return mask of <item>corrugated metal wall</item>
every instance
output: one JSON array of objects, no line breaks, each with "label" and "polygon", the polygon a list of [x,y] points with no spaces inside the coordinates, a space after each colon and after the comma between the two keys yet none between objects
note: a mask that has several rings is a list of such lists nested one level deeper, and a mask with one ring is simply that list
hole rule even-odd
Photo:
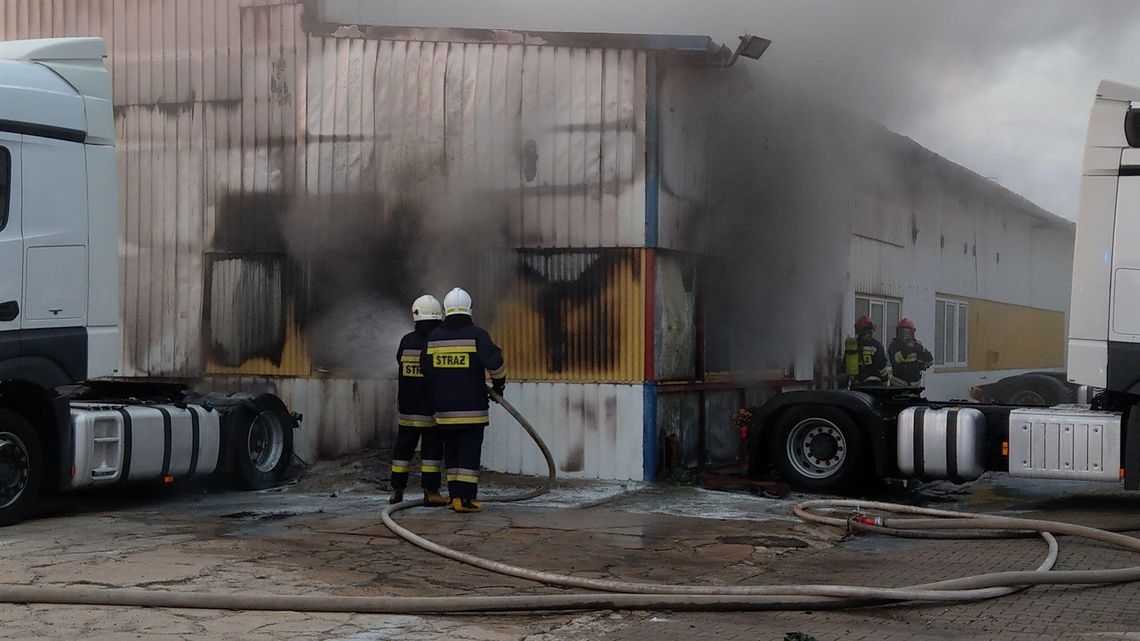
[{"label": "corrugated metal wall", "polygon": [[[637,247],[644,243],[645,53],[632,51],[474,43],[420,42],[342,37],[314,37],[309,40],[306,69],[308,92],[305,106],[306,160],[305,192],[317,194],[369,191],[398,194],[408,182],[440,177],[448,188],[479,197],[502,199],[514,247]],[[389,216],[399,203],[391,199],[386,205]]]},{"label": "corrugated metal wall", "polygon": [[[668,453],[676,446],[680,464],[685,467],[728,464],[740,460],[742,446],[735,420],[737,409],[750,404],[758,405],[778,391],[773,385],[754,385],[751,392],[763,400],[754,400],[740,389],[693,391],[665,391],[660,388],[657,400],[657,423],[660,443],[673,443],[664,447]],[[664,461],[668,465],[674,461]]]},{"label": "corrugated metal wall", "polygon": [[903,298],[908,274],[907,263],[908,252],[905,247],[862,236],[851,235],[851,281],[856,293],[876,295],[897,298]]},{"label": "corrugated metal wall", "polygon": [[[406,190],[435,208],[435,230],[496,210],[492,223],[504,227],[508,239],[496,259],[509,269],[480,274],[505,301],[484,314],[509,355],[512,376],[535,380],[638,383],[644,376],[645,164],[646,52],[630,50],[400,40],[306,34],[303,3],[259,0],[0,0],[0,38],[98,35],[108,40],[119,142],[124,373],[139,376],[207,376],[208,385],[229,389],[269,385],[308,418],[298,436],[304,456],[331,456],[388,440],[392,405],[391,381],[332,378],[309,378],[326,364],[312,349],[313,307],[329,269],[311,258],[339,240],[330,229],[386,229],[407,219]],[[579,439],[610,429],[598,443],[570,446],[561,464],[570,475],[641,478],[641,386],[527,387],[529,407],[554,426],[577,425],[555,439]],[[354,235],[364,245],[391,241],[381,231]],[[465,198],[433,203],[429,197],[447,190]],[[320,223],[297,230],[297,216]]]},{"label": "corrugated metal wall", "polygon": [[909,184],[901,180],[896,181],[888,180],[886,185],[869,185],[865,186],[873,193],[857,193],[851,195],[847,214],[851,219],[853,234],[894,246],[905,247],[910,239],[916,214],[918,186]]},{"label": "corrugated metal wall", "polygon": [[[643,386],[638,385],[569,384],[559,383],[523,383],[507,385],[507,399],[529,418],[550,448],[557,464],[559,477],[569,478],[642,479]],[[485,437],[483,465],[490,469],[507,472],[541,475],[547,471],[541,454],[528,437],[498,405],[492,405],[491,426]]]},{"label": "corrugated metal wall", "polygon": [[[262,48],[279,46],[278,59],[296,37],[301,7],[293,4],[248,8],[233,0],[198,0],[191,2],[136,0],[5,0],[0,3],[0,31],[5,39],[97,35],[107,39],[116,108],[121,205],[120,252],[122,264],[124,372],[134,375],[195,375],[203,372],[202,327],[204,254],[218,200],[233,187],[240,188],[243,174],[252,182],[253,169],[242,156],[256,157],[258,150],[252,143],[244,153],[242,131],[254,132],[258,114],[268,115],[271,110],[251,108],[259,103],[248,89],[260,78],[243,54],[243,42]],[[255,34],[254,25],[274,26]],[[251,107],[243,110],[243,88]]]},{"label": "corrugated metal wall", "polygon": [[718,124],[715,109],[717,101],[731,99],[721,93],[705,91],[712,87],[722,89],[716,78],[709,78],[708,69],[673,66],[660,70],[660,100],[658,236],[658,246],[665,249],[694,250],[694,235],[699,235],[705,222],[701,220],[701,216],[716,216],[716,211],[709,211],[709,194],[713,155],[717,153],[711,133]]},{"label": "corrugated metal wall", "polygon": [[695,380],[703,377],[706,372],[698,371],[698,363],[705,353],[704,337],[700,328],[700,295],[698,262],[693,255],[679,252],[659,251],[655,257],[656,283],[654,319],[655,337],[654,380]]},{"label": "corrugated metal wall", "polygon": [[193,2],[134,0],[0,0],[0,34],[4,39],[99,35],[107,40],[115,98],[119,153],[123,311],[124,372],[139,375],[174,375],[201,372],[200,326],[201,316],[203,217],[207,206],[202,162],[214,148],[207,148],[204,135],[212,104],[233,105],[241,96],[239,4],[224,0],[200,0]]},{"label": "corrugated metal wall", "polygon": [[[312,268],[280,232],[300,194],[307,198],[355,194],[377,204],[372,221],[382,227],[399,215],[400,193],[410,182],[501,202],[511,246],[540,248],[637,247],[644,243],[645,53],[640,51],[449,42],[424,42],[307,35],[301,3],[222,0],[166,1],[131,0],[0,0],[1,32],[6,39],[96,34],[108,39],[119,137],[122,217],[124,366],[127,374],[192,376],[204,373],[308,376],[314,368],[303,338]],[[526,376],[562,380],[635,380],[638,337],[623,331],[617,356],[583,353],[583,368],[540,367],[552,357],[520,331],[513,345]],[[638,313],[628,268],[609,285],[628,300],[621,317]],[[341,209],[317,203],[325,227],[336,227]],[[600,300],[587,314],[605,320],[608,302]],[[519,299],[534,296],[523,281]]]},{"label": "corrugated metal wall", "polygon": [[[327,379],[236,376],[218,376],[205,379],[201,385],[206,389],[226,392],[277,393],[290,409],[303,415],[301,427],[294,432],[296,453],[308,462],[323,458],[331,458],[370,447],[390,447],[394,444],[393,413],[396,401],[396,383],[392,380]],[[500,420],[499,425],[508,425]]]},{"label": "corrugated metal wall", "polygon": [[306,273],[288,254],[282,235],[289,208],[288,194],[302,192],[307,168],[302,156],[307,52],[308,40],[301,28],[303,8],[293,3],[243,1],[228,32],[236,34],[225,70],[236,73],[240,82],[228,99],[208,105],[204,132],[210,153],[204,164],[205,235],[203,321],[200,332],[204,350],[198,369],[214,374],[309,376],[313,367],[300,323],[308,300],[303,296]]}]

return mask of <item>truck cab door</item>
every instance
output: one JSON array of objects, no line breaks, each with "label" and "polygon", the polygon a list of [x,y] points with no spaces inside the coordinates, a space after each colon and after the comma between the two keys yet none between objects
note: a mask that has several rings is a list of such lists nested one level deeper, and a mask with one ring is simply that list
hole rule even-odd
[{"label": "truck cab door", "polygon": [[23,245],[21,207],[21,145],[22,135],[0,132],[0,360],[15,357],[19,351],[19,330],[21,325],[23,308]]},{"label": "truck cab door", "polygon": [[22,225],[24,249],[24,306],[21,325],[23,348],[27,353],[29,339],[35,336],[47,336],[54,342],[69,334],[85,337],[88,284],[88,266],[87,253],[88,229],[86,163],[83,145],[76,142],[24,135],[21,154],[22,172]]},{"label": "truck cab door", "polygon": [[88,275],[87,244],[88,238],[87,185],[84,145],[77,142],[23,133],[20,150],[21,233],[23,246],[23,295],[20,312],[19,349],[22,358],[37,359],[53,372],[51,379],[58,385],[85,380],[88,375],[87,301]]}]

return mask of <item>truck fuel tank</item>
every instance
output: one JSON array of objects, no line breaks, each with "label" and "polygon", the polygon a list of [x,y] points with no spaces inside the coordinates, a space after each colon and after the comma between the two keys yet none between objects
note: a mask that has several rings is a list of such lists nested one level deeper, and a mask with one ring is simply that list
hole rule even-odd
[{"label": "truck fuel tank", "polygon": [[214,472],[219,460],[220,436],[219,413],[194,404],[109,404],[74,402],[70,408],[75,447],[70,489],[110,485],[122,481],[137,481],[204,476]]},{"label": "truck fuel tank", "polygon": [[975,480],[984,473],[984,450],[986,423],[985,416],[976,409],[964,407],[936,408],[917,406],[907,408],[900,413],[897,420],[897,465],[904,476],[932,480],[946,479],[961,482]]}]

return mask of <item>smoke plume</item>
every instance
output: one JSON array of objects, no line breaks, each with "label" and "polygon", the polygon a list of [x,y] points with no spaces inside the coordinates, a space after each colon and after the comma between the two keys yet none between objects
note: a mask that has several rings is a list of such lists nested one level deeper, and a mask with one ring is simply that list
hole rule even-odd
[{"label": "smoke plume", "polygon": [[882,140],[888,133],[848,112],[801,94],[774,77],[724,79],[711,74],[701,92],[712,97],[712,120],[723,124],[712,132],[707,203],[691,220],[686,235],[709,260],[705,266],[706,309],[726,311],[709,316],[710,369],[741,371],[783,368],[795,362],[811,363],[834,350],[835,326],[845,303],[852,203],[862,194],[886,184],[896,167]]},{"label": "smoke plume", "polygon": [[427,163],[412,163],[380,181],[374,167],[366,167],[360,180],[347,193],[325,196],[314,195],[297,198],[286,216],[284,238],[287,254],[305,276],[299,290],[306,312],[303,326],[314,367],[353,376],[395,377],[394,350],[402,335],[412,329],[411,302],[423,293],[432,294],[442,301],[452,287],[463,287],[473,296],[478,323],[488,325],[493,322],[494,298],[500,295],[511,265],[507,223],[509,208],[497,191],[470,178],[449,176]]}]

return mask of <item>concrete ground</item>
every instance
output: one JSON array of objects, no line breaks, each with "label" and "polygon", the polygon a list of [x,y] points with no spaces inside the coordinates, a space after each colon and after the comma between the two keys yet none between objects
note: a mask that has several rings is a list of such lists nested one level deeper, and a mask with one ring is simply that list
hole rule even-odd
[{"label": "concrete ground", "polygon": [[[55,499],[39,517],[0,531],[0,582],[60,586],[125,586],[164,590],[280,594],[423,595],[558,593],[562,590],[495,575],[432,556],[393,537],[378,521],[385,500],[377,486],[387,474],[373,456],[320,465],[293,486],[258,493],[146,492]],[[1046,552],[1040,540],[951,542],[900,540],[863,536],[846,540],[843,532],[798,522],[789,513],[796,496],[778,500],[685,487],[576,482],[562,484],[549,496],[522,504],[490,506],[479,516],[423,509],[403,513],[401,522],[439,542],[487,557],[575,575],[670,583],[739,584],[818,582],[902,585],[993,570],[1034,568]],[[1140,584],[1091,588],[1035,588],[1010,597],[969,605],[900,606],[839,612],[768,613],[608,612],[480,616],[390,616],[138,609],[0,604],[0,639],[379,639],[554,640],[782,639],[795,631],[819,639],[1140,639]],[[980,511],[1024,514],[1103,525],[1140,523],[1140,495],[1080,484],[1015,480],[998,476],[961,488],[940,484],[913,490],[883,490],[877,498]],[[1060,569],[1119,567],[1138,563],[1136,558],[1101,545],[1062,538]],[[527,480],[500,478],[486,486],[486,494],[509,492]]]}]

